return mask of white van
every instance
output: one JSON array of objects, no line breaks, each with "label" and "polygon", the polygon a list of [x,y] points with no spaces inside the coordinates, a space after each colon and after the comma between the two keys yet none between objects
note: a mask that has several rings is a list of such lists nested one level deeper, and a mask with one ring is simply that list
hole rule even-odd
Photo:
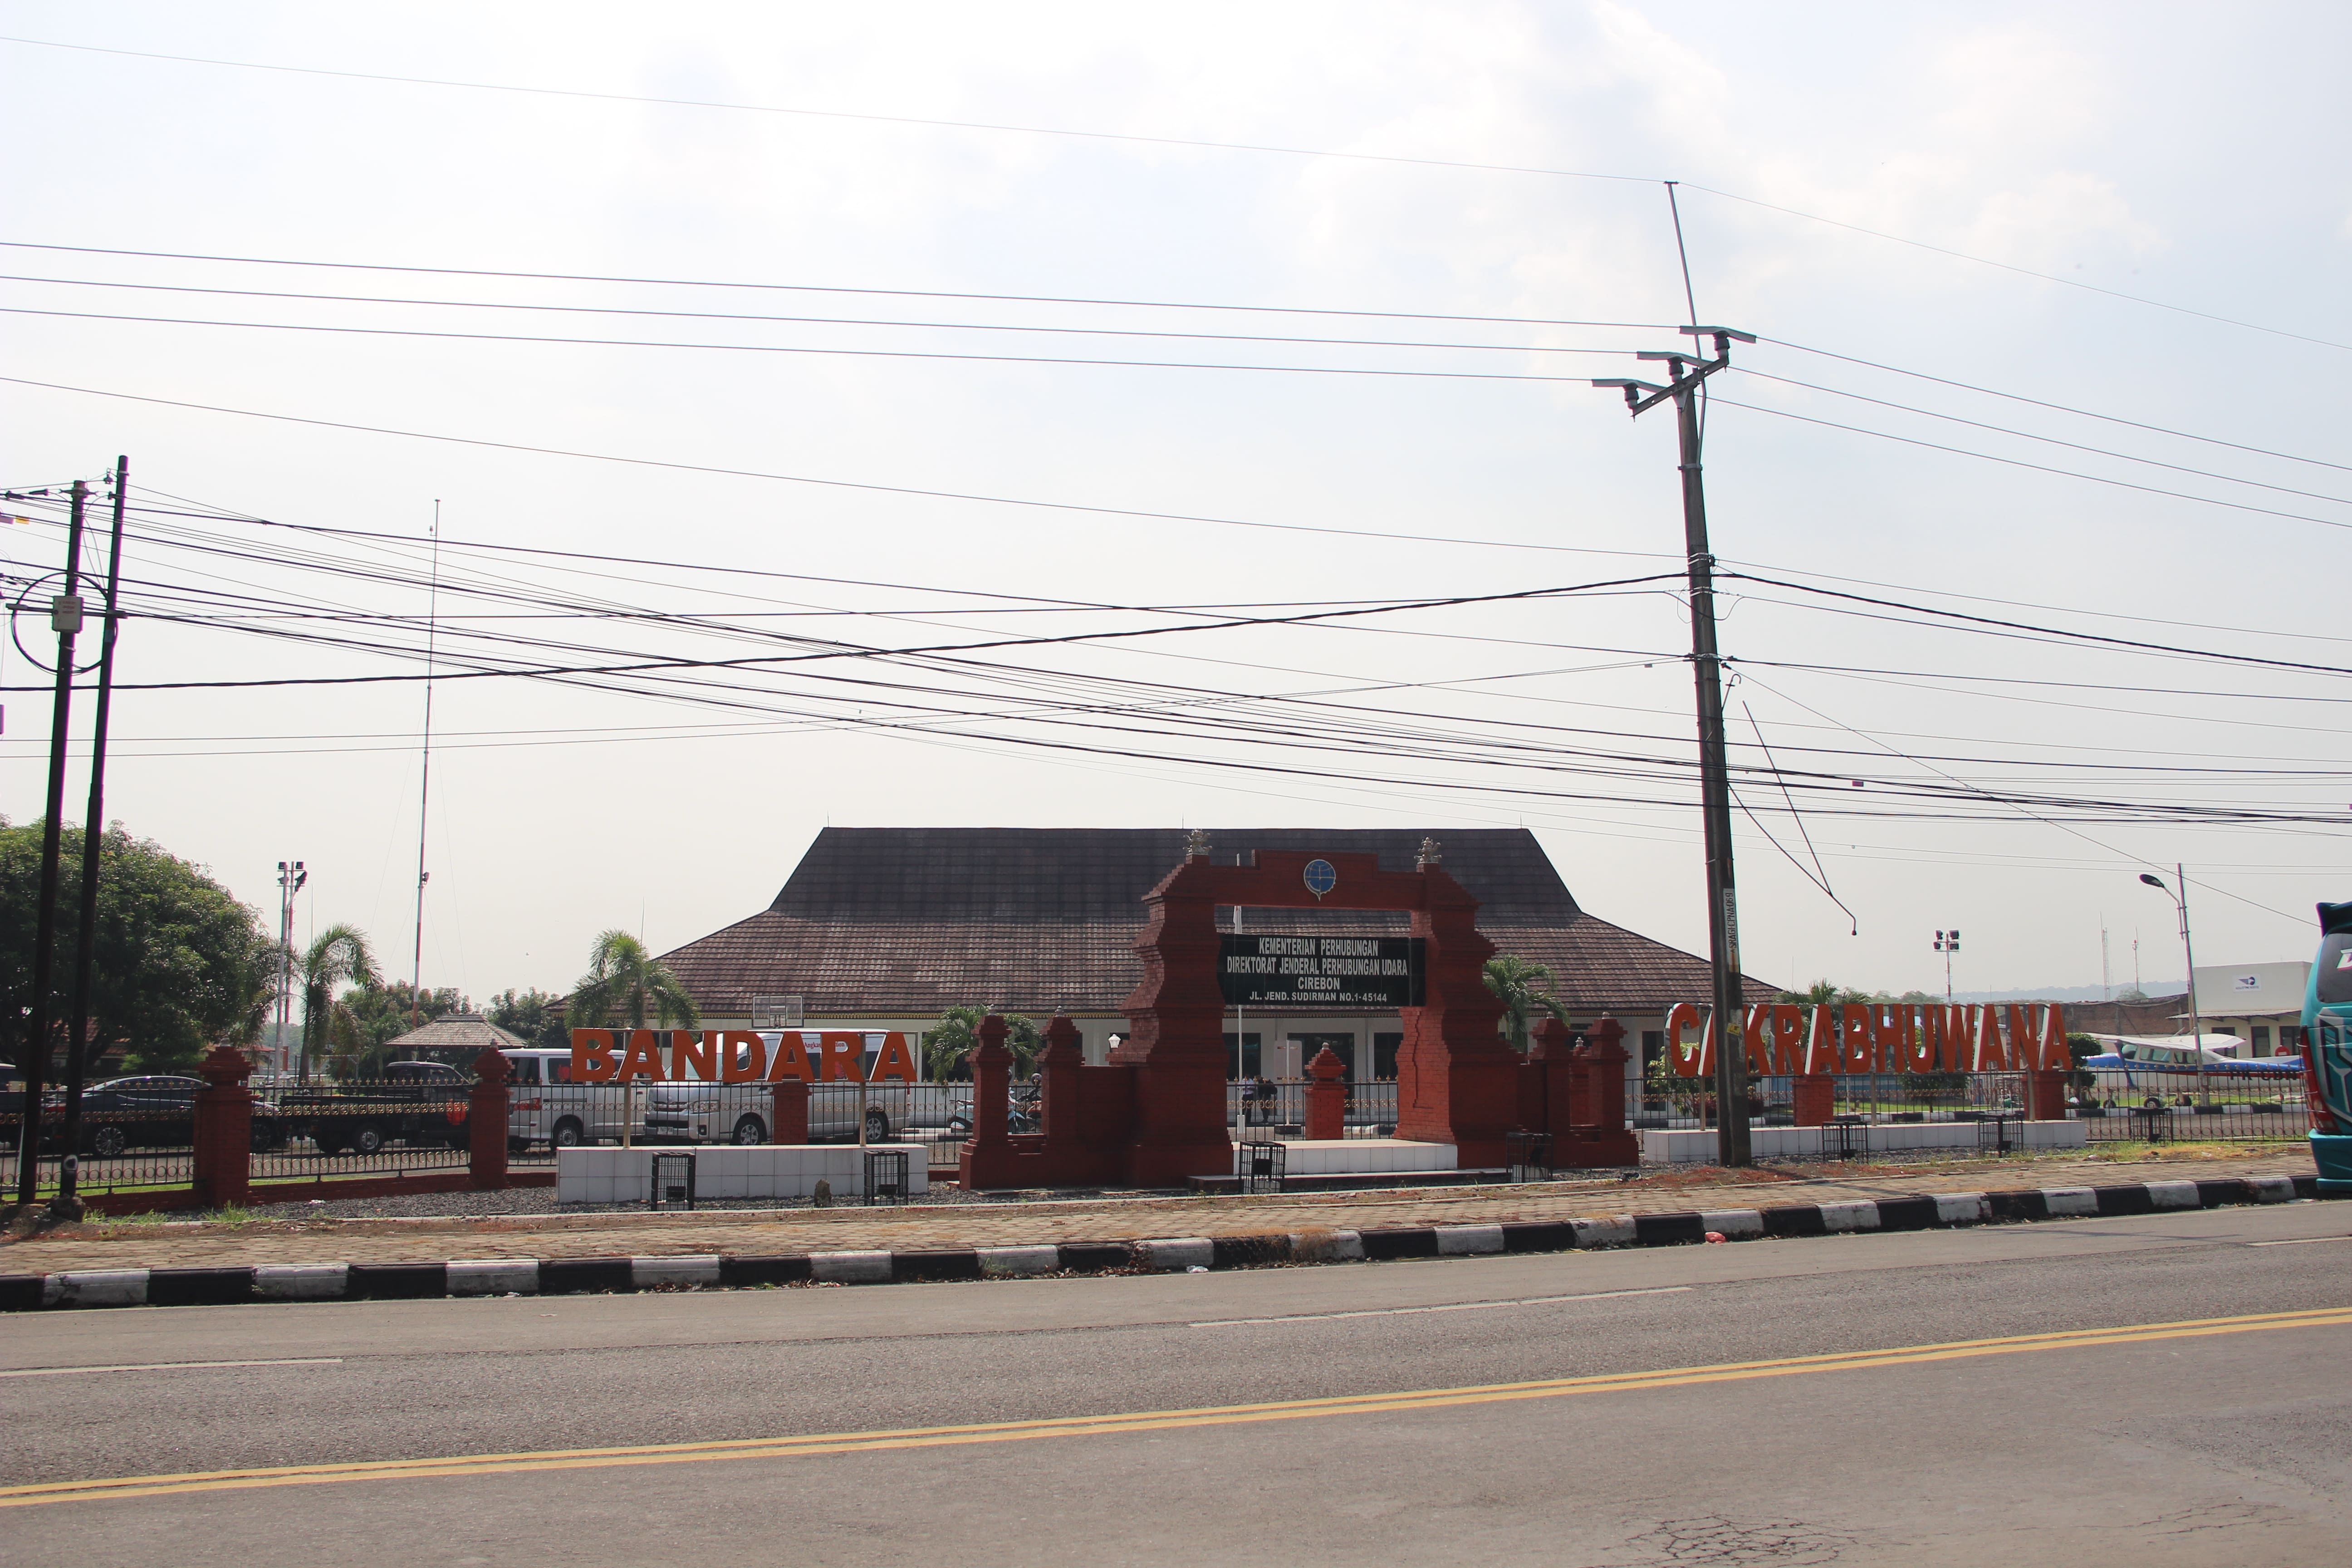
[{"label": "white van", "polygon": [[636,1132],[641,1137],[648,1098],[646,1085],[632,1098],[614,1085],[574,1084],[571,1080],[571,1052],[567,1049],[517,1048],[502,1050],[509,1068],[509,1147],[517,1153],[542,1142],[553,1150],[622,1139],[624,1111],[633,1098],[635,1101]]}]

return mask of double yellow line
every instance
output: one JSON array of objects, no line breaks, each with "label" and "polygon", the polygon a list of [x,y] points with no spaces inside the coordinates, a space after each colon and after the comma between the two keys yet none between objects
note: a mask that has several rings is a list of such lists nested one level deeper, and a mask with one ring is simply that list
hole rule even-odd
[{"label": "double yellow line", "polygon": [[240,1469],[60,1482],[0,1489],[0,1508],[105,1500],[362,1481],[386,1481],[646,1465],[777,1458],[1087,1436],[1383,1413],[1688,1386],[1827,1373],[1918,1365],[1968,1358],[2132,1344],[2296,1328],[2352,1326],[2352,1306],[2125,1326],[1615,1374],[1244,1405],[856,1433]]}]

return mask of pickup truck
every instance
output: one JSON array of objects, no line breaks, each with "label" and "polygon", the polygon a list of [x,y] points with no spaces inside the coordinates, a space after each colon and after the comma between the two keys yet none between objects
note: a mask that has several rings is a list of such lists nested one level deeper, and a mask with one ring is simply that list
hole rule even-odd
[{"label": "pickup truck", "polygon": [[320,1083],[281,1090],[278,1097],[277,1122],[290,1135],[309,1135],[321,1155],[374,1154],[396,1141],[411,1148],[465,1148],[470,1139],[466,1122],[472,1084],[470,1076],[441,1062],[398,1062],[388,1065],[382,1079],[345,1084]]}]

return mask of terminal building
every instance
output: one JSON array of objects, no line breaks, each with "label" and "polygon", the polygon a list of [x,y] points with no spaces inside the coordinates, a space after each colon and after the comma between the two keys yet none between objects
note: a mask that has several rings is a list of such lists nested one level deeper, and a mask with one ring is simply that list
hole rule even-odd
[{"label": "terminal building", "polygon": [[[1142,973],[1132,944],[1146,921],[1143,896],[1185,859],[1188,834],[1182,829],[826,828],[820,833],[769,908],[663,955],[712,1027],[800,1027],[926,1032],[950,1006],[971,1005],[1045,1019],[1060,1011],[1080,1030],[1087,1061],[1100,1064],[1129,1027],[1121,1006]],[[1677,1002],[1705,1003],[1711,994],[1707,961],[1618,927],[1581,910],[1532,834],[1525,829],[1426,830],[1213,829],[1211,858],[1245,865],[1255,850],[1377,854],[1383,870],[1410,871],[1424,839],[1437,839],[1444,868],[1479,903],[1478,928],[1498,951],[1547,967],[1552,994],[1576,1026],[1612,1013],[1647,1061],[1664,1050],[1664,1016]],[[1237,1074],[1292,1079],[1328,1045],[1359,1081],[1394,1078],[1400,1016],[1236,1011],[1226,1021]],[[1326,936],[1407,934],[1409,914],[1244,909],[1219,911],[1221,930]],[[1751,978],[1745,983],[1750,1003],[1770,1000],[1777,988]]]}]

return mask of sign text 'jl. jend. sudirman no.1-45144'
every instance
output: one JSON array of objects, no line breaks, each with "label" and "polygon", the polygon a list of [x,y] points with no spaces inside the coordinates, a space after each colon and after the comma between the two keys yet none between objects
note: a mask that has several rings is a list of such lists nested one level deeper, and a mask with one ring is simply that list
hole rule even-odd
[{"label": "sign text 'jl. jend. sudirman no.1-45144'", "polygon": [[[2072,1065],[2060,1005],[1959,1005],[1871,1003],[1837,1005],[1757,1005],[1747,1009],[1742,1036],[1749,1072],[1760,1075],[1846,1074],[1948,1071],[1979,1072],[2059,1070]],[[1666,1018],[1668,1056],[1677,1075],[1688,1078],[1708,1077],[1714,1070],[1717,1031],[1702,1008],[1678,1003]],[[1692,1030],[1701,1030],[1698,1039],[1685,1038]]]},{"label": "sign text 'jl. jend. sudirman no.1-45144'", "polygon": [[572,1082],[653,1081],[755,1082],[895,1080],[915,1083],[920,1075],[903,1033],[882,1034],[870,1075],[863,1066],[871,1035],[858,1031],[786,1031],[774,1036],[774,1044],[756,1031],[572,1029]]}]

